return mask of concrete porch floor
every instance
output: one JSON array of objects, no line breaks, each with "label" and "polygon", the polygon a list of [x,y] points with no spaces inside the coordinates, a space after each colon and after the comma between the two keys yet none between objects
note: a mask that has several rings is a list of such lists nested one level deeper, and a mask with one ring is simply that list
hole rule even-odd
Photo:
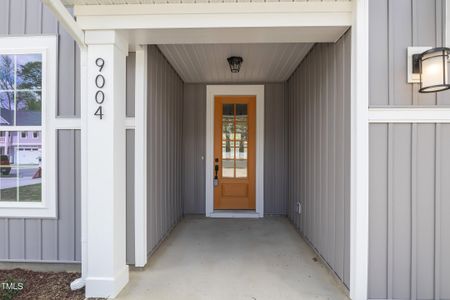
[{"label": "concrete porch floor", "polygon": [[286,217],[267,217],[263,219],[213,219],[201,217],[188,216],[181,221],[167,239],[150,259],[145,269],[130,271],[130,282],[120,294],[118,299],[196,299],[206,299],[210,300],[223,299],[260,299],[348,299],[342,289],[324,265],[312,259],[317,256],[298,234]]}]

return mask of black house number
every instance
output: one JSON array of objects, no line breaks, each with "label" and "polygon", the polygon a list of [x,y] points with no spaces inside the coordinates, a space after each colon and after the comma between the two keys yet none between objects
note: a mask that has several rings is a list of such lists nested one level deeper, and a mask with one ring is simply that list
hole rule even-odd
[{"label": "black house number", "polygon": [[101,121],[104,115],[102,105],[104,103],[105,99],[105,95],[103,91],[102,90],[104,87],[106,82],[104,76],[101,74],[105,64],[105,62],[103,58],[97,58],[95,62],[96,66],[100,69],[98,70],[99,74],[95,77],[95,84],[98,90],[96,91],[95,96],[95,101],[98,105],[97,109],[94,114],[94,116],[98,116]]}]

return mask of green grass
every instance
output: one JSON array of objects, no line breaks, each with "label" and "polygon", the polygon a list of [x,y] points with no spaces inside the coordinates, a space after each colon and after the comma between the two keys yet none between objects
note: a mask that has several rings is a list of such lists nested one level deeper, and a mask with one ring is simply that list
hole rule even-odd
[{"label": "green grass", "polygon": [[19,189],[19,202],[40,202],[41,200],[42,189],[41,188],[41,183],[37,184],[29,185],[17,188],[10,188],[4,189],[0,191],[0,201],[17,201],[17,193]]}]

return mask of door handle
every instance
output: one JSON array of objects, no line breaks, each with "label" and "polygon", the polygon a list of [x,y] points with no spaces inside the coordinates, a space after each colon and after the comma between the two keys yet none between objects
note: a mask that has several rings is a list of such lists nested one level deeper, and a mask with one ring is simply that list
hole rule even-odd
[{"label": "door handle", "polygon": [[218,182],[219,163],[219,159],[217,158],[215,158],[215,175],[213,180],[214,186],[215,187],[217,187],[219,183]]}]

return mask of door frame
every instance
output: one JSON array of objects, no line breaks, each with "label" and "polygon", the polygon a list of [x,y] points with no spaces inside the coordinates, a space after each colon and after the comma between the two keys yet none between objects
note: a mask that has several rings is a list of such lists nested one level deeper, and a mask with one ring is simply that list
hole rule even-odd
[{"label": "door frame", "polygon": [[[207,85],[206,100],[206,138],[205,189],[205,213],[207,217],[226,218],[262,218],[264,215],[264,85]],[[256,207],[255,211],[214,211],[214,189],[213,185],[214,167],[214,98],[219,95],[242,96],[256,96],[256,174],[255,179],[256,195]]]}]

